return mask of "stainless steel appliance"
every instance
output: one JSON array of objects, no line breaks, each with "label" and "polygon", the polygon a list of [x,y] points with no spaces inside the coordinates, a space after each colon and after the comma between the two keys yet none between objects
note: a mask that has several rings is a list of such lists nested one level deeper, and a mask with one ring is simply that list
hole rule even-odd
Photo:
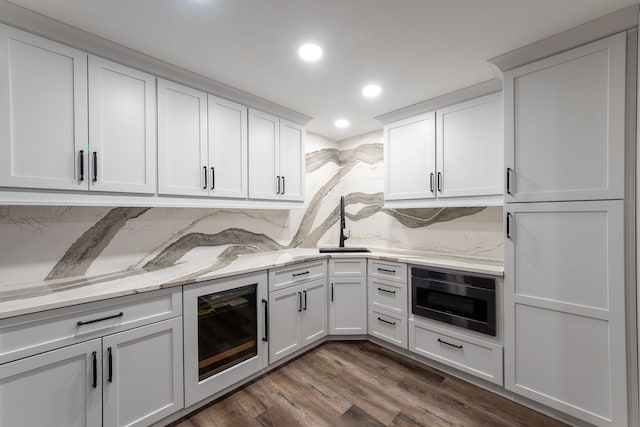
[{"label": "stainless steel appliance", "polygon": [[411,301],[412,311],[414,315],[426,317],[490,335],[496,336],[496,280],[492,278],[429,269],[417,267],[411,267]]},{"label": "stainless steel appliance", "polygon": [[268,319],[267,277],[265,272],[228,279],[216,280],[184,287],[184,296],[185,383],[185,402],[186,406],[196,403],[261,370],[266,367],[268,355]]}]

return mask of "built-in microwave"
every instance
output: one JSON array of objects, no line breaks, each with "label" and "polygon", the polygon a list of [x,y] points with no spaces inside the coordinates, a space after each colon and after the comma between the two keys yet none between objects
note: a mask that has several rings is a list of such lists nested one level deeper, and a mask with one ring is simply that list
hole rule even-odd
[{"label": "built-in microwave", "polygon": [[413,315],[425,317],[486,334],[496,336],[496,278],[474,276],[451,272],[441,271],[417,267],[411,267],[411,306]]}]

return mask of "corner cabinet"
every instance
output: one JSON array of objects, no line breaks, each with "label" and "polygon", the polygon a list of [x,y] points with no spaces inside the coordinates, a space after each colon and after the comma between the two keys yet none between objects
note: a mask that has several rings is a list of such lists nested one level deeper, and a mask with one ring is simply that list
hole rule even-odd
[{"label": "corner cabinet", "polygon": [[493,93],[431,112],[385,125],[384,131],[385,181],[385,201],[401,203],[411,206],[421,203],[425,205],[502,205],[503,183],[501,173],[503,161],[502,112],[502,93]]},{"label": "corner cabinet", "polygon": [[88,150],[87,59],[87,54],[64,45],[0,24],[0,186],[7,187],[71,190],[87,190],[88,170],[83,162]]},{"label": "corner cabinet", "polygon": [[329,321],[330,335],[367,335],[367,268],[366,259],[345,259],[329,259],[329,266],[330,283],[329,292]]},{"label": "corner cabinet", "polygon": [[305,130],[303,126],[254,109],[249,109],[248,125],[249,129],[249,199],[304,201],[304,179],[306,171],[304,158],[305,152]]}]

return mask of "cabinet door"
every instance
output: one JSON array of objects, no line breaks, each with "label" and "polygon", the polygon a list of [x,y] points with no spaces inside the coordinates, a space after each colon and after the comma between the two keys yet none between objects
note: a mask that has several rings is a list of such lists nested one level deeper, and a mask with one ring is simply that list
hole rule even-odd
[{"label": "cabinet door", "polygon": [[138,193],[156,193],[156,92],[154,76],[97,57],[89,56],[89,140],[91,145],[90,172],[90,190]]},{"label": "cabinet door", "polygon": [[505,384],[507,389],[596,425],[627,425],[624,249],[624,222],[623,201],[510,204],[505,207],[509,236],[505,241]]},{"label": "cabinet door", "polygon": [[385,200],[422,199],[436,198],[435,187],[435,153],[435,113],[432,112],[384,126],[385,194]]},{"label": "cabinet door", "polygon": [[239,104],[209,95],[208,99],[209,135],[209,163],[211,175],[209,184],[211,196],[235,198],[247,198],[247,107]]},{"label": "cabinet door", "polygon": [[275,199],[279,198],[281,183],[279,172],[279,121],[278,117],[249,108],[249,116],[248,120],[249,132],[249,197],[255,199]]},{"label": "cabinet door", "polygon": [[312,343],[322,338],[328,334],[327,291],[327,278],[311,282],[303,286],[302,346]]},{"label": "cabinet door", "polygon": [[352,278],[332,277],[330,287],[330,335],[358,335],[367,333],[367,312],[366,279],[363,277]]},{"label": "cabinet door", "polygon": [[100,355],[100,338],[0,365],[0,426],[41,426],[98,427],[102,425],[102,391]]},{"label": "cabinet door", "polygon": [[280,172],[282,183],[281,191],[282,199],[296,201],[304,201],[304,188],[306,168],[305,165],[305,127],[294,123],[280,119]]},{"label": "cabinet door", "polygon": [[302,347],[301,336],[301,314],[303,309],[302,292],[301,285],[294,287],[283,289],[269,293],[269,363],[272,363],[284,357],[297,351]]},{"label": "cabinet door", "polygon": [[477,196],[501,196],[503,192],[503,156],[504,152],[502,110],[502,93],[496,93],[451,106],[436,112],[437,144],[437,168],[436,184],[439,198]]},{"label": "cabinet door", "polygon": [[105,427],[120,426],[147,426],[183,408],[183,388],[182,317],[179,317],[104,337],[102,347],[104,396],[103,414]]},{"label": "cabinet door", "polygon": [[[87,158],[87,55],[82,52],[10,27],[0,25],[0,186],[72,190],[86,190],[88,175],[86,165],[79,164]],[[80,172],[84,166],[84,177]]]},{"label": "cabinet door", "polygon": [[621,33],[592,43],[506,72],[504,78],[505,120],[505,164],[507,168],[506,202],[615,199],[624,197],[625,99],[626,33]]},{"label": "cabinet door", "polygon": [[203,92],[169,81],[158,79],[158,190],[159,194],[195,196],[207,196],[209,192],[209,185],[205,185],[205,176],[209,171],[208,167],[207,118],[207,95]]}]

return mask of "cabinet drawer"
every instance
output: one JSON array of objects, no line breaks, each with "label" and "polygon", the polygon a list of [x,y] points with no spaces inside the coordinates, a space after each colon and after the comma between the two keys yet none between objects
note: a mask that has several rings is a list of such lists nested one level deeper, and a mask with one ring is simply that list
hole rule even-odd
[{"label": "cabinet drawer", "polygon": [[376,309],[383,309],[399,315],[407,316],[408,307],[407,296],[407,284],[374,278],[368,278],[368,299],[369,305]]},{"label": "cabinet drawer", "polygon": [[409,350],[420,355],[424,356],[499,385],[503,385],[503,357],[502,346],[463,335],[430,325],[419,323],[414,320],[409,320]]},{"label": "cabinet drawer", "polygon": [[370,259],[368,265],[368,274],[370,278],[381,278],[394,281],[406,283],[407,281],[407,268],[406,264],[385,261],[373,260]]},{"label": "cabinet drawer", "polygon": [[359,277],[366,276],[366,259],[348,258],[343,259],[331,259],[329,262],[329,276],[350,277]]},{"label": "cabinet drawer", "polygon": [[397,346],[407,349],[407,318],[408,317],[390,313],[384,310],[380,310],[369,306],[369,320],[368,325],[369,329],[368,333],[372,336],[391,343]]},{"label": "cabinet drawer", "polygon": [[12,318],[0,322],[0,363],[6,362],[68,345],[178,316],[182,315],[182,287],[118,298]]},{"label": "cabinet drawer", "polygon": [[285,288],[319,278],[326,277],[327,271],[327,264],[326,260],[316,261],[303,263],[292,266],[269,270],[269,292]]}]

